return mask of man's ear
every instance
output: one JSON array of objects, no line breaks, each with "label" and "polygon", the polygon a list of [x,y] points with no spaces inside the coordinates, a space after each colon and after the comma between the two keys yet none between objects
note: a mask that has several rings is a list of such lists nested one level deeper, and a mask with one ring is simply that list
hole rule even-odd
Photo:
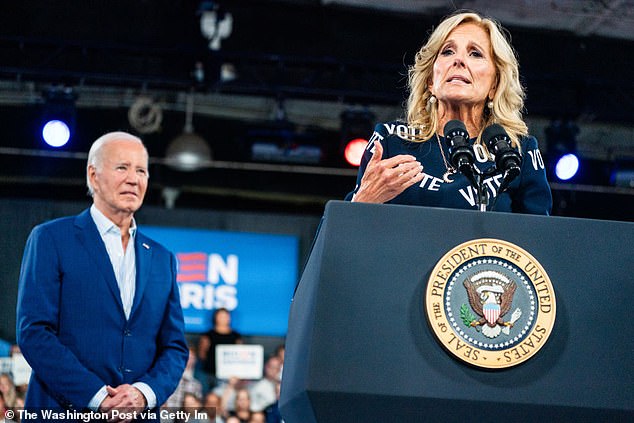
[{"label": "man's ear", "polygon": [[87,170],[88,178],[90,182],[94,189],[96,177],[97,177],[97,171],[95,166],[91,164],[92,165],[88,165]]}]

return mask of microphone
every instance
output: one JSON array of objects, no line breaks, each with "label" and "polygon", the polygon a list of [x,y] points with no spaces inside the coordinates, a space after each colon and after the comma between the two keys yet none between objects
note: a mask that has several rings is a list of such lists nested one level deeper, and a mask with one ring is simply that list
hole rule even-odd
[{"label": "microphone", "polygon": [[459,120],[452,120],[447,122],[444,128],[444,135],[449,151],[450,161],[452,165],[471,180],[473,179],[473,166],[475,158],[473,150],[468,141],[469,135],[463,122]]},{"label": "microphone", "polygon": [[485,129],[481,135],[489,151],[495,155],[496,169],[504,174],[503,180],[499,190],[500,195],[509,185],[521,172],[521,157],[518,151],[512,147],[510,138],[504,128],[498,124],[493,124]]},{"label": "microphone", "polygon": [[478,188],[478,181],[476,180],[473,163],[475,160],[475,156],[473,150],[469,144],[469,135],[467,129],[461,121],[453,119],[446,123],[444,131],[445,136],[445,140],[449,149],[449,160],[453,166],[457,169],[465,176],[474,187]]}]

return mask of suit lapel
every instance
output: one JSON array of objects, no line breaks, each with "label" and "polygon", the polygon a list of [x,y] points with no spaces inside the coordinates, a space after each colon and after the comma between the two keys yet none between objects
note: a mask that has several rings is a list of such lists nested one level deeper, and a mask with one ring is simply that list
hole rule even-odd
[{"label": "suit lapel", "polygon": [[77,237],[80,243],[94,262],[98,271],[96,273],[104,279],[112,294],[115,301],[123,314],[123,308],[121,296],[107,251],[88,209],[76,217],[75,224],[77,231]]},{"label": "suit lapel", "polygon": [[139,305],[144,293],[149,277],[153,252],[149,239],[146,238],[137,230],[135,238],[136,271],[136,289],[130,316],[132,316]]}]

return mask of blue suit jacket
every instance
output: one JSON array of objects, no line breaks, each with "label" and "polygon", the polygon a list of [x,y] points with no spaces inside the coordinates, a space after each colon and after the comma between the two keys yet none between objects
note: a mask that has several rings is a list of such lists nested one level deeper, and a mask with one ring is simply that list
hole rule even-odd
[{"label": "blue suit jacket", "polygon": [[104,244],[89,211],[85,210],[78,216],[58,219],[35,227],[26,244],[20,276],[17,313],[17,330],[19,346],[33,370],[24,407],[83,410],[102,385],[117,386],[124,383],[145,382],[155,391],[158,406],[162,404],[177,386],[187,361],[188,351],[184,336],[184,325],[176,278],[175,256],[162,246],[137,232],[135,239],[136,261],[136,291],[129,321],[125,317],[117,282]]}]

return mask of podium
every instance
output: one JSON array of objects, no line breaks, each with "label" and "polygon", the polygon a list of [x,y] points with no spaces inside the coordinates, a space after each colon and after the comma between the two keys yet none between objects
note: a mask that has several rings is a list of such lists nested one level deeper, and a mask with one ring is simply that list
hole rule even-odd
[{"label": "podium", "polygon": [[[407,206],[364,204],[333,201],[327,204],[322,222],[292,302],[281,391],[280,406],[285,423],[338,422],[488,421],[511,419],[515,421],[632,421],[634,414],[634,228],[633,223]],[[455,358],[437,339],[428,322],[425,307],[425,293],[430,275],[440,258],[457,245],[478,238],[501,239],[527,250],[546,270],[555,292],[557,312],[549,339],[531,359],[512,367],[492,370],[473,366]]]}]

